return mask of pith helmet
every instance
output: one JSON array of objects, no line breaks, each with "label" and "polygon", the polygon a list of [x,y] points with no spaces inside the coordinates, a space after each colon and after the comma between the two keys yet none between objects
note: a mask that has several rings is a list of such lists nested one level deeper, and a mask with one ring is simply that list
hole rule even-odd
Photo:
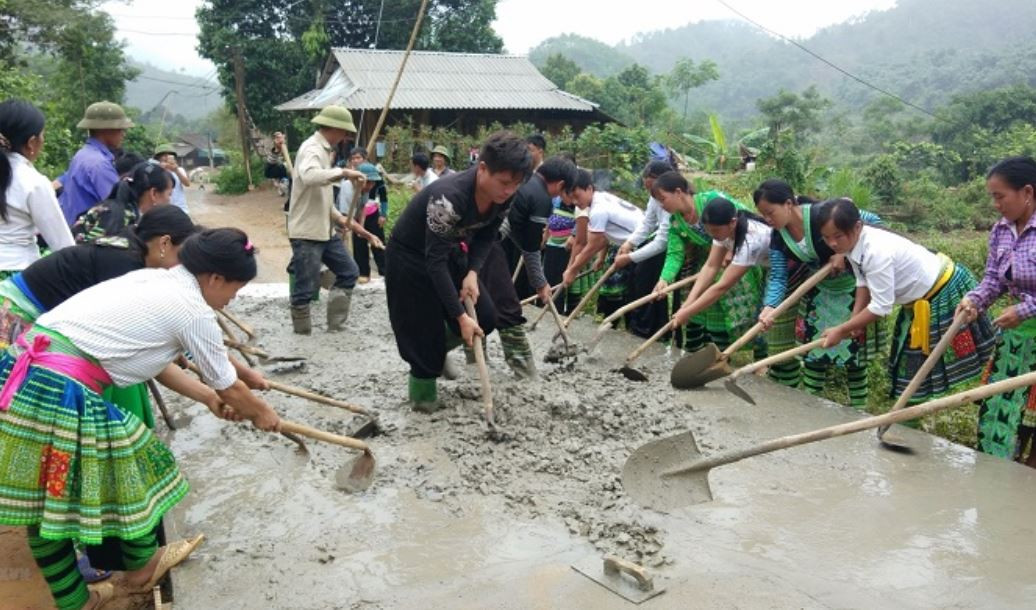
[{"label": "pith helmet", "polygon": [[169,154],[178,155],[175,146],[171,143],[164,143],[155,147],[153,154],[156,156],[168,153]]},{"label": "pith helmet", "polygon": [[102,101],[89,105],[85,112],[83,119],[77,124],[77,128],[89,130],[116,129],[128,129],[134,125],[121,106],[112,102]]},{"label": "pith helmet", "polygon": [[354,133],[356,132],[356,128],[353,122],[351,112],[342,106],[332,105],[322,109],[318,115],[311,120],[312,123],[328,127],[340,129]]},{"label": "pith helmet", "polygon": [[451,161],[451,156],[448,148],[443,145],[438,145],[433,148],[431,152],[432,155],[437,154],[441,154],[446,158],[447,162]]},{"label": "pith helmet", "polygon": [[382,178],[377,168],[374,164],[367,162],[361,164],[355,169],[364,174],[368,181],[382,181]]}]

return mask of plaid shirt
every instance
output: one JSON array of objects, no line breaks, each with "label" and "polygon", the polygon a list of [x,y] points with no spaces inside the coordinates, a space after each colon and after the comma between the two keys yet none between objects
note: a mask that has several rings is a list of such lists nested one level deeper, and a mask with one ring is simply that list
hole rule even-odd
[{"label": "plaid shirt", "polygon": [[1036,214],[1034,214],[1023,229],[1020,235],[1016,235],[1015,224],[1002,217],[994,226],[989,237],[988,256],[984,277],[976,289],[970,292],[967,296],[980,310],[985,310],[1000,296],[1006,292],[1019,301],[1016,311],[1021,318],[1026,319],[1036,316]]}]

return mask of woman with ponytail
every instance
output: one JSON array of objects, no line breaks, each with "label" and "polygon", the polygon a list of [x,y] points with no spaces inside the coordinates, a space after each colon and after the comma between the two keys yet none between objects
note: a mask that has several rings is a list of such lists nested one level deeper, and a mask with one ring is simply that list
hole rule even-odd
[{"label": "woman with ponytail", "polygon": [[[747,210],[746,206],[721,192],[713,190],[697,193],[680,172],[670,171],[656,178],[653,187],[653,194],[665,210],[671,214],[666,259],[655,291],[659,293],[680,277],[699,273],[699,283],[708,272],[705,266],[713,248],[713,239],[703,222],[706,205],[717,199],[725,201],[738,210]],[[687,351],[696,351],[710,341],[725,348],[756,321],[761,295],[762,271],[752,266],[739,269],[740,277],[717,300],[682,321],[685,325],[683,347]],[[756,342],[756,357],[765,356],[764,344]],[[708,278],[710,284],[718,271],[718,266]],[[679,296],[674,296],[674,303],[679,303]],[[725,259],[720,258],[721,267]]]},{"label": "woman with ponytail", "polygon": [[119,182],[115,188],[112,197],[85,212],[71,228],[77,242],[88,243],[100,238],[118,235],[127,227],[134,225],[138,222],[142,214],[157,206],[169,203],[174,185],[172,176],[159,165],[144,162],[135,166],[126,178]]},{"label": "woman with ponytail", "polygon": [[36,238],[37,233],[41,235],[50,249],[56,250],[73,245],[74,241],[63,216],[50,180],[37,171],[33,164],[43,150],[45,118],[42,112],[30,103],[20,100],[6,100],[0,104],[0,279],[10,276],[41,257]]}]

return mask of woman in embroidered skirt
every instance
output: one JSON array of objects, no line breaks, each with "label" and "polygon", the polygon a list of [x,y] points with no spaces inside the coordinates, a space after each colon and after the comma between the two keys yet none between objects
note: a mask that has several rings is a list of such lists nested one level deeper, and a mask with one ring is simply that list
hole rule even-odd
[{"label": "woman in embroidered skirt", "polygon": [[[959,307],[972,318],[985,311],[1001,296],[1007,293],[1010,297],[1010,305],[992,322],[1004,331],[987,370],[985,382],[990,383],[1036,370],[1036,213],[1036,161],[1030,157],[1016,157],[1002,160],[990,170],[987,177],[987,187],[995,206],[1002,216],[991,231],[985,274],[980,284],[962,300]],[[978,447],[983,452],[1000,457],[1023,461],[1026,448],[1036,436],[1036,390],[1031,386],[989,398],[982,402],[979,414]],[[1036,445],[1033,445],[1023,463],[1036,468]]]},{"label": "woman in embroidered skirt", "polygon": [[[864,330],[869,325],[892,313],[894,306],[901,306],[895,322],[889,359],[889,374],[892,379],[891,394],[894,398],[901,394],[953,321],[956,306],[968,291],[975,287],[976,283],[970,271],[942,254],[936,254],[898,234],[862,223],[859,209],[849,199],[836,199],[822,205],[817,220],[824,240],[835,253],[846,254],[857,280],[853,314],[846,322],[826,329],[824,348],[829,349]],[[981,315],[960,330],[952,344],[909,401],[917,403],[946,392],[955,385],[974,379],[980,375],[992,351],[995,337],[993,328],[987,316]]]},{"label": "woman in embroidered skirt", "polygon": [[[230,419],[247,418],[262,430],[278,430],[279,419],[270,406],[248,390],[229,362],[213,309],[225,306],[256,273],[254,249],[243,233],[233,229],[217,229],[194,235],[185,242],[179,254],[182,264],[172,269],[141,269],[86,289],[45,314],[0,359],[0,524],[28,526],[30,549],[45,575],[58,608],[97,608],[114,594],[110,583],[102,583],[89,591],[75,567],[74,542],[97,545],[105,537],[120,538],[129,587],[147,590],[202,542],[202,536],[158,548],[153,529],[163,515],[188,492],[171,452],[135,416],[104,400],[100,393],[108,385],[128,386],[162,374],[185,351],[190,351],[207,385],[214,389],[220,401],[205,403],[217,416]],[[173,388],[193,400],[208,401],[208,391],[185,382]]]},{"label": "woman in embroidered skirt", "polygon": [[[753,194],[757,209],[773,230],[770,246],[770,270],[764,300],[765,305],[759,319],[768,330],[767,338],[771,352],[776,353],[792,348],[795,344],[813,341],[827,328],[845,322],[852,315],[856,282],[842,255],[836,255],[821,237],[817,219],[822,205],[796,196],[788,184],[779,180],[767,180],[760,185]],[[868,394],[867,364],[883,350],[887,340],[883,323],[872,324],[857,338],[844,340],[832,349],[813,349],[804,358],[803,386],[811,394],[821,394],[830,368],[840,366],[846,369],[850,404],[858,409],[866,406]],[[773,310],[808,277],[829,261],[834,261],[835,270],[815,288],[805,295],[799,307],[789,309],[790,315],[775,319],[772,315]],[[799,379],[798,367],[788,368],[789,377],[777,380],[795,388]],[[882,222],[877,215],[861,210],[861,218],[866,224],[878,225]],[[789,327],[782,329],[781,321]]]},{"label": "woman in embroidered skirt", "polygon": [[[654,181],[653,194],[665,210],[671,214],[666,260],[655,290],[659,293],[681,276],[702,271],[712,250],[713,241],[702,222],[705,206],[713,199],[720,198],[729,201],[740,211],[748,208],[720,191],[696,192],[679,171],[665,172]],[[755,322],[759,311],[762,286],[762,270],[753,266],[741,268],[741,275],[718,300],[683,321],[685,327],[683,348],[687,351],[696,351],[710,341],[724,349]],[[755,357],[765,356],[765,342],[755,342]],[[679,302],[678,297],[674,295],[674,302]]]}]

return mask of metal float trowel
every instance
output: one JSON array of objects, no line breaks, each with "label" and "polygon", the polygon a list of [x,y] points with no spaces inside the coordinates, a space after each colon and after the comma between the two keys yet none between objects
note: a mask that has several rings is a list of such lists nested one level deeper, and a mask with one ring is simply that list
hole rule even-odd
[{"label": "metal float trowel", "polygon": [[665,592],[665,579],[651,575],[646,568],[634,563],[613,555],[606,555],[603,559],[598,556],[591,556],[580,562],[570,565],[574,570],[634,604],[639,604]]}]

